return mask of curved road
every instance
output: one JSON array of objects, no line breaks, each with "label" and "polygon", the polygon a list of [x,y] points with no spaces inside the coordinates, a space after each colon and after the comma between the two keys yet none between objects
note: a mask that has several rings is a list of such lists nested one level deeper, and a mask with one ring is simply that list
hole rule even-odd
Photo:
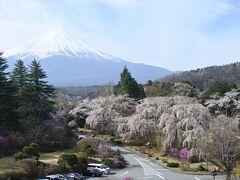
[{"label": "curved road", "polygon": [[[121,180],[125,177],[131,177],[135,180],[212,180],[212,176],[208,175],[191,175],[174,172],[166,168],[161,166],[150,159],[144,156],[129,150],[117,146],[113,146],[112,149],[118,149],[121,151],[121,155],[124,156],[124,157],[128,164],[127,164],[126,168],[125,168],[120,171],[118,171],[114,174],[110,175],[100,178],[93,178],[96,179]],[[224,180],[224,176],[217,176],[215,180]]]}]

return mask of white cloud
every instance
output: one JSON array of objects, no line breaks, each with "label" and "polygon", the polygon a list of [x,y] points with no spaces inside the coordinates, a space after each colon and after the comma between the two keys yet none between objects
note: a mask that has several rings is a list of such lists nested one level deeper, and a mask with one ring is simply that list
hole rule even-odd
[{"label": "white cloud", "polygon": [[145,1],[143,0],[100,0],[101,2],[109,6],[111,6],[115,8],[121,8],[132,7],[138,4],[139,3]]}]

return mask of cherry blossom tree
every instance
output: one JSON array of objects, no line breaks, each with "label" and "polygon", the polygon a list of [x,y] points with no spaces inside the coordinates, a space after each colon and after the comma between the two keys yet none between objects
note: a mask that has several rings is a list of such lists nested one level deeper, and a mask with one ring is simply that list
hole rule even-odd
[{"label": "cherry blossom tree", "polygon": [[180,147],[195,148],[196,140],[208,127],[209,121],[211,120],[211,116],[207,108],[201,105],[196,99],[182,96],[166,97],[150,97],[137,101],[126,96],[112,96],[108,97],[101,97],[91,100],[88,99],[81,102],[76,108],[71,111],[71,113],[85,113],[87,117],[86,122],[91,128],[95,129],[97,128],[121,136],[128,131],[128,135],[123,137],[124,140],[135,139],[139,139],[145,142],[150,141],[154,141],[155,136],[162,136],[164,149],[167,149],[173,147]]},{"label": "cherry blossom tree", "polygon": [[202,156],[206,159],[209,160],[219,167],[224,169],[226,173],[226,179],[229,180],[231,179],[231,174],[236,164],[236,161],[239,160],[240,156],[240,138],[239,125],[239,121],[240,120],[236,121],[232,118],[230,118],[223,116],[219,116],[210,124],[210,128],[209,130],[199,142],[198,147],[201,151]]},{"label": "cherry blossom tree", "polygon": [[210,111],[212,113],[216,115],[222,114],[224,115],[231,116],[238,115],[240,112],[240,89],[236,89],[226,93],[225,94],[224,96],[217,99],[211,99],[206,101],[205,103]]},{"label": "cherry blossom tree", "polygon": [[100,156],[102,160],[105,158],[110,156],[111,154],[111,147],[105,142],[101,142],[98,146],[98,155]]}]

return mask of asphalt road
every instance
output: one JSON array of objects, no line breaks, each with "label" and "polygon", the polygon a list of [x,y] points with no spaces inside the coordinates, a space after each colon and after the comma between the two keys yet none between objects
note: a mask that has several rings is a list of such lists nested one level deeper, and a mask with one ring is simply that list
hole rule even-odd
[{"label": "asphalt road", "polygon": [[[123,180],[125,176],[126,177],[131,177],[135,180],[213,180],[212,176],[208,175],[191,175],[174,172],[166,168],[161,166],[150,159],[145,157],[145,156],[139,154],[120,147],[114,146],[116,147],[112,147],[113,149],[117,149],[118,147],[121,152],[121,155],[124,156],[124,157],[127,162],[127,167],[119,171],[113,172],[113,174],[99,178],[90,178],[92,179],[96,179],[117,180]],[[214,179],[217,180],[224,180],[224,176],[218,176]]]}]

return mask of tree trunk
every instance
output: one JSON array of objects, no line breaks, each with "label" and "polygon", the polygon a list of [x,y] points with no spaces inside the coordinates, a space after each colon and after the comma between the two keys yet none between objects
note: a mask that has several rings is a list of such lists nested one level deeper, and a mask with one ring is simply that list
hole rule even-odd
[{"label": "tree trunk", "polygon": [[226,180],[231,180],[231,172],[227,172],[226,175]]}]

